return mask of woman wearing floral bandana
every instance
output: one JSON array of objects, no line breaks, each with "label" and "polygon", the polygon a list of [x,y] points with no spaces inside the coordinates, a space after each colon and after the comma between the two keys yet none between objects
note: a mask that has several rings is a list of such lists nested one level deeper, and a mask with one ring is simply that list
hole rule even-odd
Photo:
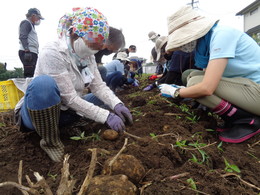
[{"label": "woman wearing floral bandana", "polygon": [[[64,146],[60,140],[59,127],[74,121],[80,117],[84,117],[104,124],[117,131],[125,131],[125,123],[132,124],[132,116],[129,110],[124,105],[106,85],[102,80],[96,65],[94,54],[105,47],[109,34],[109,28],[106,17],[97,10],[92,8],[79,8],[73,9],[73,13],[67,14],[62,17],[59,22],[58,32],[59,38],[57,41],[49,43],[41,50],[38,61],[33,80],[28,85],[24,99],[18,103],[15,110],[20,116],[20,123],[26,130],[36,131],[41,137],[40,146],[54,162],[61,162],[64,152]],[[114,112],[109,111],[100,107],[96,104],[90,103],[94,95]],[[90,89],[93,94],[82,95],[86,87]]]}]

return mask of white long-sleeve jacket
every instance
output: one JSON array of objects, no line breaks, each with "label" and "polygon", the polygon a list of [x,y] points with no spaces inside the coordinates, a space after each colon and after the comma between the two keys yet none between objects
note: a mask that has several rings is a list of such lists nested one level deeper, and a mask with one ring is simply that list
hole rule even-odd
[{"label": "white long-sleeve jacket", "polygon": [[[60,91],[62,105],[61,109],[65,110],[69,108],[75,111],[80,115],[93,120],[101,123],[105,123],[107,118],[109,114],[109,111],[94,105],[94,104],[88,102],[81,98],[85,85],[83,78],[77,67],[76,63],[70,55],[66,42],[62,40],[57,41],[48,43],[45,47],[43,47],[39,54],[38,62],[36,66],[34,77],[41,75],[48,75],[55,79],[56,82]],[[89,59],[91,63],[88,67],[94,76],[93,80],[89,84],[88,86],[92,93],[96,96],[112,109],[114,109],[115,105],[119,103],[122,103],[102,80],[96,64],[94,54]],[[19,102],[16,109],[19,109]]]}]

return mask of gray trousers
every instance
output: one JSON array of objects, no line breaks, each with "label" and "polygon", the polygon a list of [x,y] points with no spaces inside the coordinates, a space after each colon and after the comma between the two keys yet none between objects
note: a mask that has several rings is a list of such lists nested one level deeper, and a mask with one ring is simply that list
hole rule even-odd
[{"label": "gray trousers", "polygon": [[[260,84],[258,84],[249,79],[240,77],[232,78],[228,78],[222,77],[220,81],[218,86],[213,95],[200,98],[196,99],[199,103],[213,110],[221,101],[223,99],[240,108],[246,111],[256,115],[260,116]],[[189,69],[183,73],[182,78],[183,82],[188,86],[192,86],[201,82],[202,82],[204,75],[204,71],[197,70],[193,70]]]}]

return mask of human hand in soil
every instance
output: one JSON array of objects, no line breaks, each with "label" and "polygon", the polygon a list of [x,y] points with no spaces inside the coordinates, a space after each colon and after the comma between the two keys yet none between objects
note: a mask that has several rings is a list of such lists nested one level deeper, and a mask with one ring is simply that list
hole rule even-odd
[{"label": "human hand in soil", "polygon": [[165,97],[170,97],[175,98],[174,95],[176,90],[181,88],[185,88],[184,86],[180,86],[173,84],[172,85],[168,84],[162,84],[158,86],[160,87],[159,88],[161,92],[161,95]]},{"label": "human hand in soil", "polygon": [[129,124],[132,125],[133,123],[133,119],[131,114],[128,108],[121,103],[120,103],[116,105],[114,109],[115,113],[122,119],[125,124],[126,121],[128,125]]},{"label": "human hand in soil", "polygon": [[106,119],[106,124],[112,129],[116,131],[121,132],[125,130],[125,126],[124,123],[120,117],[115,114],[111,113],[108,116],[107,121]]}]

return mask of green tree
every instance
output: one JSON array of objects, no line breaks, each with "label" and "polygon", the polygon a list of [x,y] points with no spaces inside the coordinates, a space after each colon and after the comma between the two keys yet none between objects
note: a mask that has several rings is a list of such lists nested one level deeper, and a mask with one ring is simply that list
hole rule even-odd
[{"label": "green tree", "polygon": [[6,68],[5,64],[0,62],[0,74],[6,72]]},{"label": "green tree", "polygon": [[12,78],[22,78],[23,76],[23,68],[14,68],[14,70],[5,70],[5,71],[1,69],[1,64],[0,67],[0,81],[4,81]]},{"label": "green tree", "polygon": [[260,44],[260,33],[256,34],[253,34],[252,37],[257,43],[259,46]]}]

